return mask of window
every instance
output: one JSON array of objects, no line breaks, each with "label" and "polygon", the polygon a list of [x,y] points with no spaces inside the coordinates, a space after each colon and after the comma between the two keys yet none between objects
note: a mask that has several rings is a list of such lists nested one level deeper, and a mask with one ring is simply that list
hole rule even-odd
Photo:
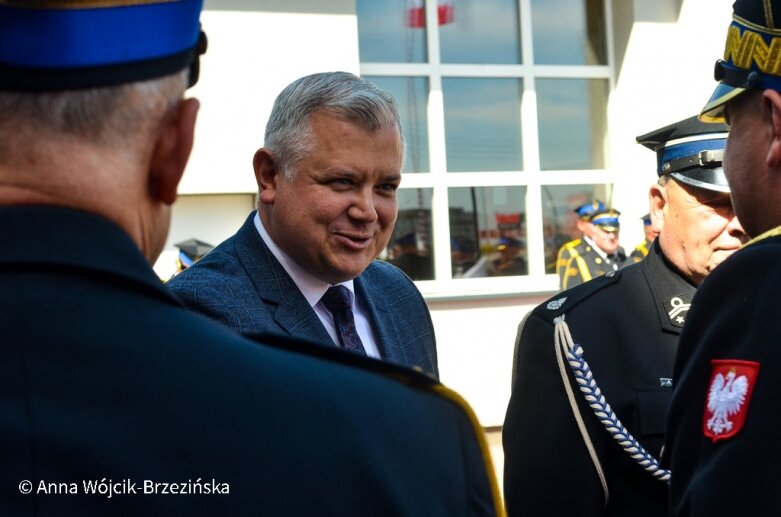
[{"label": "window", "polygon": [[559,287],[553,265],[558,247],[573,237],[574,209],[580,201],[595,198],[610,204],[613,178],[607,167],[607,102],[612,80],[608,36],[610,3],[606,0],[357,0],[361,74],[397,98],[408,146],[399,198],[399,219],[383,258],[406,270],[428,297],[478,294],[553,291]]}]

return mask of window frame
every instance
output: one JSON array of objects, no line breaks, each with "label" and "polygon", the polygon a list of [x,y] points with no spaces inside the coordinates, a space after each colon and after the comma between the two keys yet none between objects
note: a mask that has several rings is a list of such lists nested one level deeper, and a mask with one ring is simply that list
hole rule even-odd
[{"label": "window frame", "polygon": [[[400,189],[432,188],[431,214],[435,280],[415,281],[426,299],[454,299],[554,292],[560,290],[557,274],[546,274],[543,227],[542,186],[555,185],[588,185],[601,184],[616,185],[616,174],[610,167],[610,148],[605,148],[605,168],[580,170],[540,170],[540,162],[536,86],[536,79],[599,79],[607,81],[606,117],[609,131],[611,126],[610,97],[615,87],[613,21],[611,1],[603,0],[607,53],[607,65],[534,65],[531,0],[518,0],[521,53],[521,64],[444,64],[440,62],[439,30],[436,0],[425,0],[428,63],[360,63],[360,76],[427,77],[429,87],[427,113],[430,172],[404,173]],[[523,89],[520,111],[523,169],[519,171],[487,172],[446,172],[445,130],[442,80],[449,77],[480,78],[513,78],[521,80]],[[448,187],[491,187],[495,186],[526,186],[526,228],[529,275],[512,277],[451,278]],[[604,140],[606,147],[609,140],[607,136]]]}]

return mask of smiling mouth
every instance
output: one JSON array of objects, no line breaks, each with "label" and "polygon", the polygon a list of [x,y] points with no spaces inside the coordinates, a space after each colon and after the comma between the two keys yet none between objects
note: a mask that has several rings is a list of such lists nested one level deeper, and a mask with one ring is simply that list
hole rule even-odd
[{"label": "smiling mouth", "polygon": [[335,233],[337,239],[348,247],[354,249],[363,249],[370,245],[373,239],[373,235],[354,234],[342,233]]}]

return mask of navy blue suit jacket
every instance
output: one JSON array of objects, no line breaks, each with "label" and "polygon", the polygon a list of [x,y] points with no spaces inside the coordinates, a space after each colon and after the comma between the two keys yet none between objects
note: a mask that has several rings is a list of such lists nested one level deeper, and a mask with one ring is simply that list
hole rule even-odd
[{"label": "navy blue suit jacket", "polygon": [[[293,281],[262,240],[253,223],[255,212],[252,212],[238,232],[218,246],[194,265],[169,281],[167,285],[186,305],[244,335],[251,335],[264,332],[280,333],[335,346],[325,327]],[[437,356],[433,325],[425,302],[414,284],[401,270],[383,261],[375,260],[354,282],[355,294],[368,309],[371,322],[377,336],[381,355],[386,360],[409,367],[416,367],[438,377]]]},{"label": "navy blue suit jacket", "polygon": [[[0,207],[0,401],[0,515],[217,515],[320,516],[414,515],[437,516],[494,515],[495,509],[485,464],[478,448],[478,438],[467,414],[457,404],[438,394],[442,387],[427,375],[339,350],[281,336],[267,336],[256,344],[186,309],[166,290],[128,236],[112,223],[94,215],[67,209]],[[103,482],[126,494],[85,494],[84,482]],[[217,484],[222,494],[206,494],[203,486]],[[369,370],[390,369],[393,378]]]}]

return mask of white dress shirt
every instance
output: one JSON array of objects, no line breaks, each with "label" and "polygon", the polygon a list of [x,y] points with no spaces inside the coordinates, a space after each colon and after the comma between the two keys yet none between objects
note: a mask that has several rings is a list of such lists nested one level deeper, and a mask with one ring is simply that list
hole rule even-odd
[{"label": "white dress shirt", "polygon": [[[260,236],[273,255],[289,275],[309,304],[313,309],[336,345],[341,347],[332,315],[320,300],[331,285],[315,277],[305,270],[276,245],[264,227],[257,212],[253,221]],[[368,316],[368,312],[361,302],[355,297],[353,280],[349,280],[340,284],[350,290],[356,328],[366,353],[369,357],[380,358],[379,348]]]}]

